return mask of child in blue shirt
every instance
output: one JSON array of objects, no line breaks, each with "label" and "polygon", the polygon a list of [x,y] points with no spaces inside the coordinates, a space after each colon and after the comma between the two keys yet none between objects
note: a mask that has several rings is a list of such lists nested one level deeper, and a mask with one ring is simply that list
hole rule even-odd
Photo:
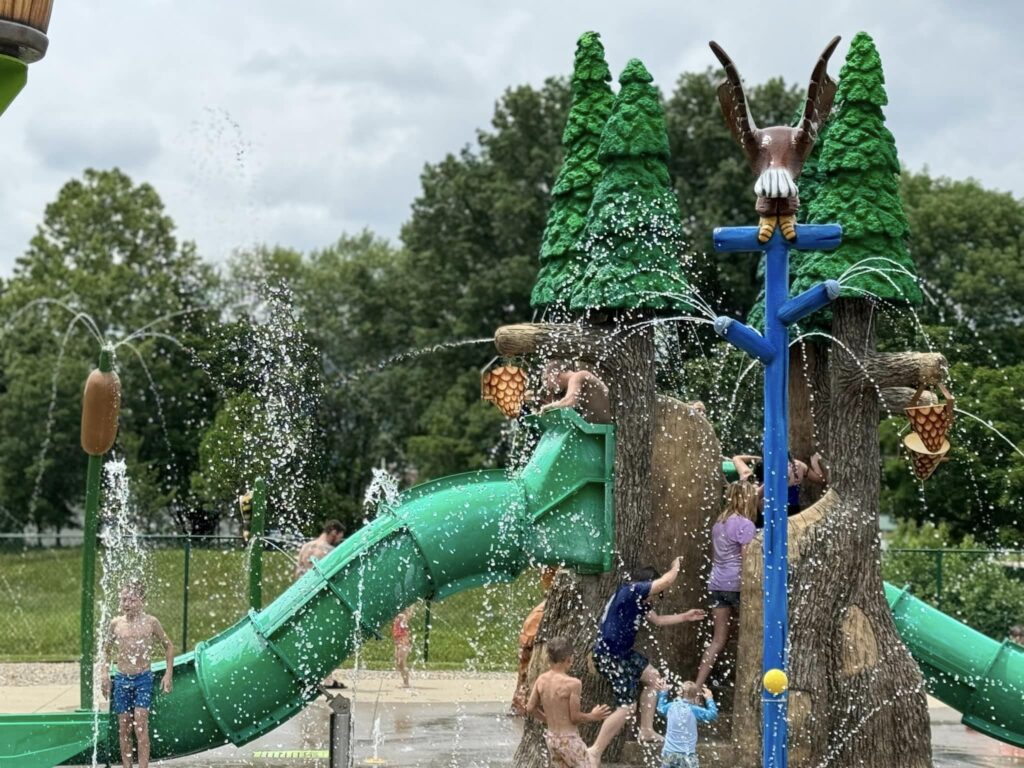
[{"label": "child in blue shirt", "polygon": [[657,702],[657,712],[666,717],[667,723],[666,733],[661,757],[662,761],[662,768],[700,768],[696,752],[697,736],[697,722],[711,722],[717,718],[717,707],[713,699],[711,691],[705,686],[702,691],[706,706],[702,707],[697,704],[698,685],[691,681],[686,681],[679,685],[671,698],[668,691],[660,691]]}]

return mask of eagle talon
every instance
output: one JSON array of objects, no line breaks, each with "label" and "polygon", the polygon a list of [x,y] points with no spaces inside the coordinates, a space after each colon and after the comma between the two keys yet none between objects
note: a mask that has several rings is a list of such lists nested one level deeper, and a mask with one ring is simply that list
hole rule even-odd
[{"label": "eagle talon", "polygon": [[795,215],[790,215],[788,216],[781,216],[779,219],[779,227],[783,236],[787,241],[792,242],[796,241],[797,235],[795,227],[796,223],[796,219]]},{"label": "eagle talon", "polygon": [[758,237],[758,242],[763,244],[769,241],[775,229],[777,220],[776,217],[760,217]]}]

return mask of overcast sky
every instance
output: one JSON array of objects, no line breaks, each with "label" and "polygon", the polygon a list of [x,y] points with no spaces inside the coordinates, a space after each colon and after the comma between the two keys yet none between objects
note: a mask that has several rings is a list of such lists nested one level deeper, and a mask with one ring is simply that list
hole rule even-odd
[{"label": "overcast sky", "polygon": [[576,37],[587,29],[600,31],[614,75],[634,56],[643,59],[663,91],[670,93],[679,74],[714,64],[707,40],[722,42],[749,83],[780,74],[789,82],[805,83],[818,53],[833,34],[844,36],[829,71],[837,75],[851,37],[860,29],[872,33],[884,61],[890,103],[886,113],[904,165],[958,178],[973,176],[991,187],[1024,194],[1024,157],[1016,140],[1024,119],[1024,3],[863,0],[743,2],[503,0],[390,2],[222,0],[56,0],[47,58],[30,67],[29,84],[0,120],[0,275],[7,275],[60,186],[85,168],[117,166],[157,187],[183,238],[194,239],[206,258],[220,262],[234,248],[260,241],[308,249],[330,244],[342,232],[367,228],[395,238],[419,187],[421,167],[473,140],[475,128],[487,126],[496,100],[505,87],[570,73]]}]

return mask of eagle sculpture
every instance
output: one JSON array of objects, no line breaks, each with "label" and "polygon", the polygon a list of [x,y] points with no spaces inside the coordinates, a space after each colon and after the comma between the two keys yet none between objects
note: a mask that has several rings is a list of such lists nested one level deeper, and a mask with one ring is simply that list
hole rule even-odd
[{"label": "eagle sculpture", "polygon": [[777,225],[787,240],[792,241],[796,238],[796,216],[799,206],[797,179],[831,110],[837,86],[827,73],[828,61],[841,39],[837,35],[823,51],[812,73],[803,113],[796,127],[778,126],[759,129],[750,114],[739,73],[731,59],[716,42],[710,41],[710,47],[723,66],[727,79],[718,86],[718,95],[724,118],[735,140],[739,143],[757,180],[753,188],[757,197],[756,210],[760,217],[758,237],[759,242],[768,242]]}]

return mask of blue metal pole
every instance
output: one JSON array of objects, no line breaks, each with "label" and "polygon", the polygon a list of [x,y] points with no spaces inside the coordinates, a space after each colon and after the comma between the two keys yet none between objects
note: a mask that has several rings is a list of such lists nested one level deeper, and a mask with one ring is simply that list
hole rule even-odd
[{"label": "blue metal pole", "polygon": [[[765,527],[763,536],[764,558],[763,599],[764,620],[763,633],[763,673],[776,669],[786,671],[786,643],[788,631],[787,556],[788,440],[788,329],[778,318],[778,311],[788,298],[789,246],[777,231],[766,246],[765,305],[765,340],[777,351],[764,368],[764,511]],[[786,768],[787,762],[787,695],[785,689],[776,695],[764,690],[762,699],[763,721],[763,756],[765,768]]]},{"label": "blue metal pole", "polygon": [[764,768],[787,768],[787,725],[788,560],[787,524],[788,480],[788,325],[824,306],[839,295],[839,285],[832,280],[814,287],[789,300],[789,248],[828,250],[839,246],[842,229],[836,225],[797,225],[797,244],[791,246],[777,230],[766,245],[757,243],[757,227],[718,228],[713,234],[716,251],[727,253],[764,250],[766,255],[765,298],[765,330],[763,335],[737,321],[725,317],[715,320],[715,330],[728,341],[765,363],[764,396],[764,465],[765,469],[764,506],[763,650],[762,743]]}]

